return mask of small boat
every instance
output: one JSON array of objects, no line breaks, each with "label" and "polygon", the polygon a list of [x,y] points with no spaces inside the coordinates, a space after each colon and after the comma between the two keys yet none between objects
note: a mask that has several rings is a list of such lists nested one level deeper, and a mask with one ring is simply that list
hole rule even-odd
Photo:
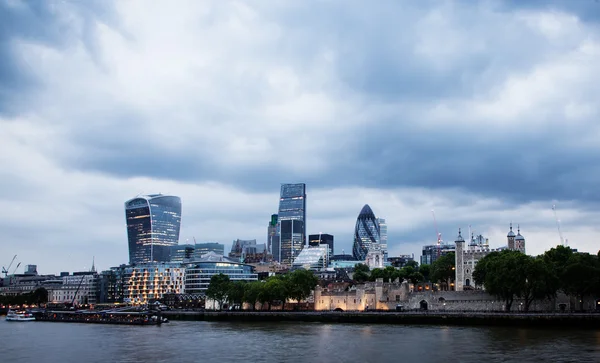
[{"label": "small boat", "polygon": [[34,321],[36,320],[34,316],[30,313],[26,311],[17,311],[9,310],[7,313],[5,320],[8,321]]}]

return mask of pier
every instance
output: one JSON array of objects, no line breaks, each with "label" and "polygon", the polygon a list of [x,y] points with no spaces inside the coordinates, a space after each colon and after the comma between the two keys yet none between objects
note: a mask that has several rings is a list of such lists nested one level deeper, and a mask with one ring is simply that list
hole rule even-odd
[{"label": "pier", "polygon": [[47,311],[34,314],[36,321],[51,322],[63,322],[103,324],[138,325],[159,325],[168,321],[162,317],[160,313],[147,311]]}]

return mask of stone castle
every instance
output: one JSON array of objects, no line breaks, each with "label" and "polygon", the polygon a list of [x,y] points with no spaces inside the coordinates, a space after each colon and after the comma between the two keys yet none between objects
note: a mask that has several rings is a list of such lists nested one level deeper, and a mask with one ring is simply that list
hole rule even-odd
[{"label": "stone castle", "polygon": [[484,240],[481,235],[476,238],[470,235],[471,240],[468,246],[461,234],[460,228],[455,242],[456,246],[455,253],[455,291],[459,291],[472,290],[476,288],[473,278],[473,272],[478,261],[492,252],[506,249],[513,250],[517,250],[525,254],[525,239],[520,233],[519,226],[517,236],[513,231],[512,222],[507,237],[507,246],[496,249],[490,249],[487,239]]}]

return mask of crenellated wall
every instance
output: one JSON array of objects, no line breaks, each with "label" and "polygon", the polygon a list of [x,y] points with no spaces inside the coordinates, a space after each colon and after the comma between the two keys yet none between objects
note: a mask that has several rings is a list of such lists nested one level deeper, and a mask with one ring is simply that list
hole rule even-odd
[{"label": "crenellated wall", "polygon": [[[384,283],[381,278],[374,282],[370,282],[352,287],[347,291],[333,291],[319,287],[314,291],[315,303],[315,311],[329,311],[339,309],[346,311],[365,311],[368,305],[368,310],[395,310],[399,304],[406,310],[425,309],[431,311],[505,311],[505,303],[482,290],[468,291],[434,291],[412,292],[407,282]],[[565,312],[579,308],[575,300],[560,293],[555,299],[534,301],[530,307],[529,311],[560,311],[563,304]],[[515,299],[510,311],[524,311],[524,301],[521,299]],[[591,298],[584,301],[584,309],[589,310],[594,310],[597,301]]]}]

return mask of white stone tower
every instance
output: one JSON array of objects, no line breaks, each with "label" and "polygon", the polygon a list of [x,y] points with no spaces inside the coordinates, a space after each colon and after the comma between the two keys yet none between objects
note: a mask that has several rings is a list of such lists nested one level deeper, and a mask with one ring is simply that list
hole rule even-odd
[{"label": "white stone tower", "polygon": [[465,241],[461,234],[461,231],[459,227],[459,232],[457,237],[455,241],[456,246],[455,253],[455,291],[463,291],[464,287],[464,253]]}]

